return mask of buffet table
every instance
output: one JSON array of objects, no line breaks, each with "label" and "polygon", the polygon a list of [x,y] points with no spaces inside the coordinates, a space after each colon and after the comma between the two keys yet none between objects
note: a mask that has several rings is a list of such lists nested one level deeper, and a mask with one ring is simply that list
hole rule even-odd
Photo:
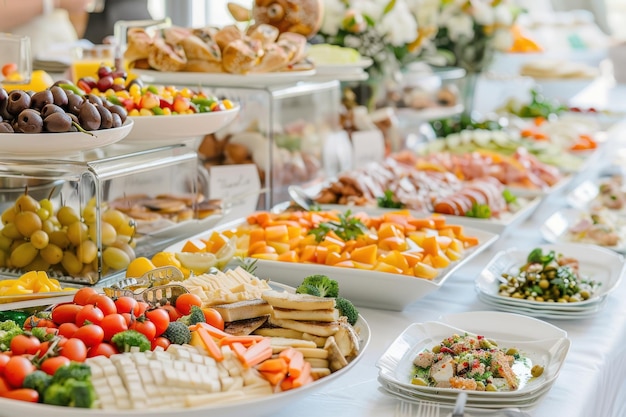
[{"label": "buffet table", "polygon": [[[493,246],[464,266],[448,280],[443,287],[399,312],[361,308],[360,312],[369,324],[372,336],[370,344],[360,362],[348,373],[305,400],[286,407],[274,417],[298,416],[303,417],[341,417],[393,416],[399,400],[384,393],[377,380],[376,362],[398,335],[411,323],[437,320],[442,315],[472,311],[486,311],[492,309],[478,300],[473,282],[486,263],[499,251],[513,247],[530,250],[543,242],[538,229],[548,217],[565,204],[564,197],[567,189],[546,198],[530,219],[512,230],[507,230]],[[601,311],[585,319],[563,320],[545,320],[567,331],[572,344],[559,376],[549,393],[530,413],[534,417],[551,417],[555,416],[584,417],[594,416],[615,417],[626,415],[626,382],[623,377],[626,372],[626,302],[626,283],[622,280]],[[626,124],[613,129],[611,147],[611,156],[615,147],[621,147],[620,138],[626,130]],[[585,178],[595,178],[603,167],[597,165],[592,171],[584,174]],[[577,178],[568,189],[572,189],[583,178]],[[445,416],[451,410],[443,408],[441,415]],[[608,161],[610,157],[607,152],[603,161]],[[481,415],[473,411],[474,416]]]}]

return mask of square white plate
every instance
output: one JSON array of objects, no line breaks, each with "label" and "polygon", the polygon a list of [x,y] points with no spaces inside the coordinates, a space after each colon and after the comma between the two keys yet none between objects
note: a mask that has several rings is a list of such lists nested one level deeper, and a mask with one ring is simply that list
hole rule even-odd
[{"label": "square white plate", "polygon": [[[565,337],[546,339],[529,339],[529,335],[532,330],[532,326],[537,320],[524,321],[522,315],[516,319],[523,325],[514,330],[523,336],[519,338],[510,338],[511,327],[503,333],[493,329],[507,323],[501,323],[497,326],[490,326],[490,321],[482,323],[481,331],[475,333],[440,322],[414,323],[399,335],[377,362],[379,370],[379,377],[391,384],[402,387],[411,392],[416,392],[428,394],[444,399],[454,397],[460,390],[452,388],[440,388],[414,385],[410,383],[413,366],[413,360],[422,350],[430,348],[451,335],[464,333],[479,334],[496,342],[498,346],[505,347],[517,348],[522,356],[526,358],[526,366],[531,367],[535,364],[543,366],[545,370],[541,376],[520,382],[520,386],[516,391],[501,392],[479,391],[467,391],[468,399],[476,397],[520,399],[540,392],[553,382],[557,378],[570,346],[570,340]],[[506,317],[497,314],[496,319]]]}]

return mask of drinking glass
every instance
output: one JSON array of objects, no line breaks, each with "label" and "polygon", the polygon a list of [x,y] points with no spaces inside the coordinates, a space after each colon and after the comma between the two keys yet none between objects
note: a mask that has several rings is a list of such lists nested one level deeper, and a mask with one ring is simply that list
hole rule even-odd
[{"label": "drinking glass", "polygon": [[3,51],[0,55],[0,83],[5,84],[26,84],[30,82],[32,70],[31,50],[30,43],[30,38],[26,36],[20,36],[8,33],[0,33],[0,51]]}]

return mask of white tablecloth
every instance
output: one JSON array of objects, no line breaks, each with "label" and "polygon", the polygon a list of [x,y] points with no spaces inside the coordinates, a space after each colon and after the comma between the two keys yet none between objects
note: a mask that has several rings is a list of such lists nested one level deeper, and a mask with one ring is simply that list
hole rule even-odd
[{"label": "white tablecloth", "polygon": [[[543,242],[538,228],[557,209],[564,206],[564,192],[549,196],[539,207],[530,219],[513,230],[507,232],[487,251],[474,259],[449,278],[439,290],[414,303],[402,312],[387,311],[364,308],[359,309],[371,328],[371,342],[360,362],[347,373],[303,401],[285,406],[275,417],[378,417],[393,416],[398,400],[383,393],[376,379],[378,373],[375,363],[395,338],[411,323],[435,320],[442,315],[470,311],[492,310],[479,300],[474,289],[474,280],[483,267],[497,251],[512,247],[526,248],[530,249]],[[567,331],[572,344],[559,376],[549,393],[530,413],[534,417],[626,417],[626,293],[626,280],[622,280],[601,311],[590,318],[571,320],[545,320]],[[586,177],[596,176],[601,163],[594,172],[587,173]]]}]

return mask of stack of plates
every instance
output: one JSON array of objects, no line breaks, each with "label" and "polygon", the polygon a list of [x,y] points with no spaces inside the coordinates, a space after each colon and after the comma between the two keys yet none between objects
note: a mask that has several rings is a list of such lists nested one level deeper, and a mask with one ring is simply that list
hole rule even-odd
[{"label": "stack of plates", "polygon": [[624,269],[624,261],[622,256],[610,250],[593,245],[573,244],[557,244],[540,246],[544,252],[552,250],[567,257],[578,259],[581,275],[600,283],[595,293],[588,299],[580,302],[570,303],[541,302],[515,298],[499,295],[499,285],[503,273],[517,273],[518,268],[526,263],[526,258],[530,250],[511,249],[499,252],[490,262],[476,279],[475,286],[480,300],[487,304],[500,310],[536,317],[541,317],[555,319],[575,319],[588,317],[600,311],[606,302],[608,295],[619,283]]},{"label": "stack of plates", "polygon": [[475,312],[444,317],[438,322],[415,323],[409,326],[391,345],[377,362],[379,370],[378,380],[385,392],[395,397],[416,401],[434,401],[446,406],[453,406],[460,390],[456,389],[414,385],[410,381],[413,368],[412,361],[423,350],[430,349],[442,340],[455,334],[469,333],[486,337],[495,341],[500,347],[516,348],[524,359],[524,367],[530,369],[535,363],[544,367],[543,374],[535,378],[520,378],[520,387],[514,391],[468,391],[467,408],[479,410],[486,409],[517,408],[521,410],[529,410],[535,407],[547,394],[557,378],[570,346],[570,341],[563,330],[538,320],[514,314],[493,312]]}]

